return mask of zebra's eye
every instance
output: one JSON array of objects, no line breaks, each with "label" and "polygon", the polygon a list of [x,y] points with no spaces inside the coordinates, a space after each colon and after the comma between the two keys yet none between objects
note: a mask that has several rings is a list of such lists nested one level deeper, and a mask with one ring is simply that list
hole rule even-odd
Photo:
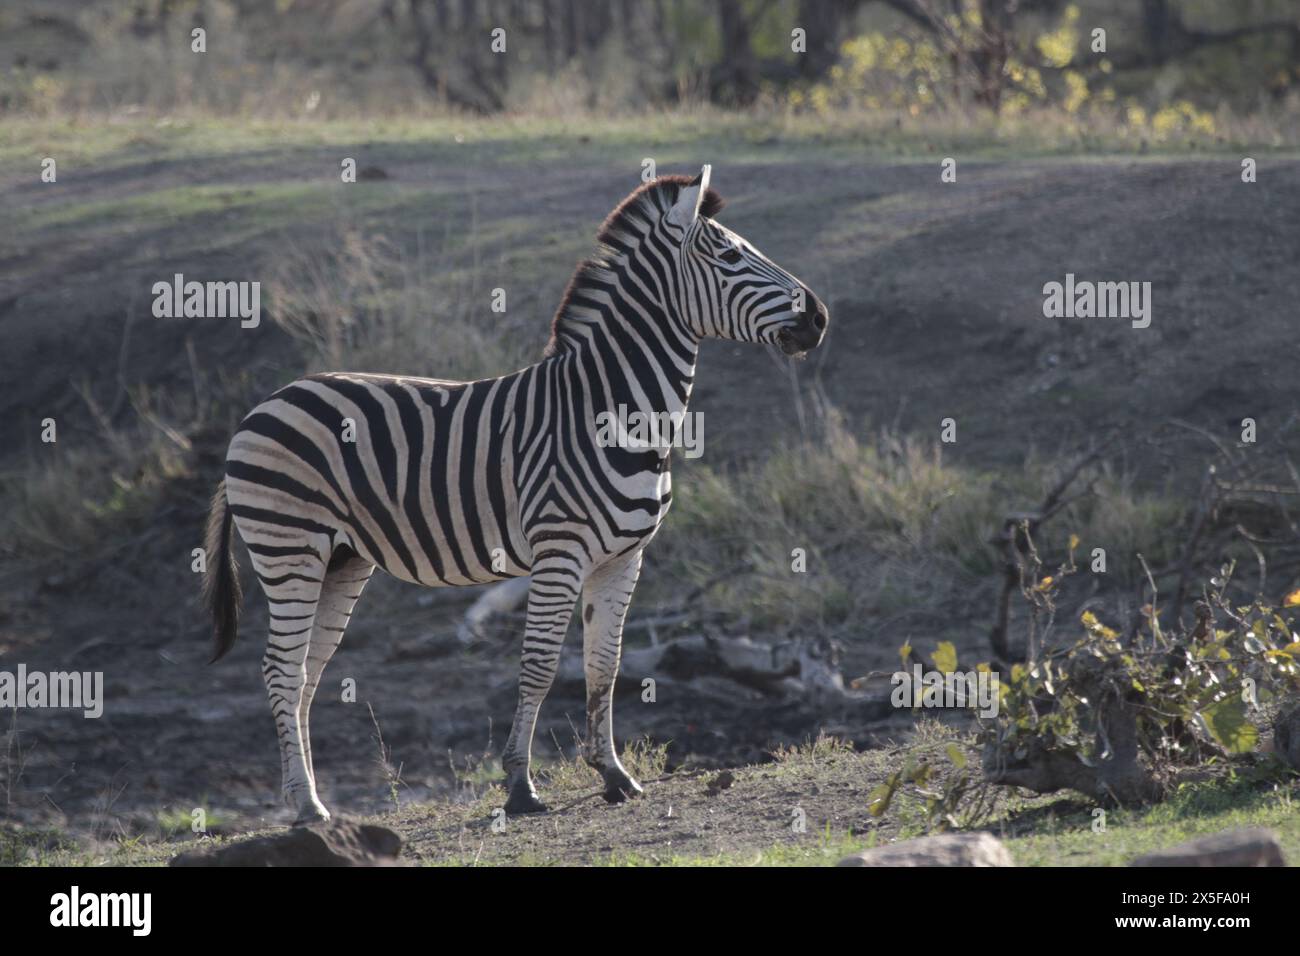
[{"label": "zebra's eye", "polygon": [[740,251],[734,248],[729,248],[719,254],[719,258],[723,261],[729,264],[735,264],[741,261],[742,255]]}]

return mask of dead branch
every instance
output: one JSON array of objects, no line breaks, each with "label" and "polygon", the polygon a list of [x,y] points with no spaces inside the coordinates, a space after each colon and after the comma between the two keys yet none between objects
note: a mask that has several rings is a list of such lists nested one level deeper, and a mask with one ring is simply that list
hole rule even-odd
[{"label": "dead branch", "polygon": [[[847,688],[838,665],[838,645],[829,639],[795,640],[774,644],[759,643],[746,637],[731,638],[689,634],[652,646],[627,648],[622,655],[618,688],[639,694],[645,680],[653,680],[658,687],[689,684],[692,696],[710,696],[734,705],[740,692],[753,691],[774,699],[807,701],[811,706],[824,707],[843,705],[878,708],[882,718],[892,711],[888,693],[858,691]],[[555,681],[578,693],[585,680],[581,654],[567,654],[562,656]]]},{"label": "dead branch", "polygon": [[1064,472],[1060,480],[1050,489],[1037,511],[1013,513],[1005,518],[1000,532],[989,541],[999,549],[1003,559],[1002,581],[996,606],[994,622],[990,631],[990,642],[995,663],[1004,666],[1011,661],[1008,637],[1011,596],[1023,584],[1026,561],[1033,536],[1040,525],[1070,504],[1091,493],[1093,482],[1081,493],[1067,498],[1066,493],[1082,471],[1098,460],[1114,441],[1113,435],[1099,446],[1081,457]]}]

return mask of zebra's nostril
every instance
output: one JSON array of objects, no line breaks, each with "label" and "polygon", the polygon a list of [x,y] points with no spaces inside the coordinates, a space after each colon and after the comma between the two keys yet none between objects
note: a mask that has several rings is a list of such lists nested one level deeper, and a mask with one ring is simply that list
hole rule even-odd
[{"label": "zebra's nostril", "polygon": [[827,312],[823,309],[819,309],[814,315],[812,321],[815,328],[818,332],[824,331],[827,325],[828,319]]}]

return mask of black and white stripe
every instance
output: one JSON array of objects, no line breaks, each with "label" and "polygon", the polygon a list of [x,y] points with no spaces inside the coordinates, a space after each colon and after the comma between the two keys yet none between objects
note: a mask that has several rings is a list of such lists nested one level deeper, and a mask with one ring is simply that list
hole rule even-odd
[{"label": "black and white stripe", "polygon": [[210,515],[208,597],[214,612],[218,658],[234,641],[239,597],[228,529],[237,527],[270,604],[270,637],[263,668],[281,745],[284,796],[304,822],[329,817],[317,794],[311,759],[307,715],[323,669],[337,648],[357,599],[375,567],[425,586],[470,585],[531,574],[516,716],[505,751],[510,813],[542,810],[529,774],[531,740],[539,707],[550,686],[574,605],[581,596],[589,716],[585,758],[602,773],[611,802],[641,791],[615,756],[610,709],[624,619],[640,568],[642,548],[660,525],[672,500],[668,450],[603,447],[597,440],[596,415],[622,406],[645,413],[686,412],[700,339],[707,336],[776,344],[790,354],[819,345],[827,323],[826,309],[806,288],[712,218],[722,201],[708,189],[707,166],[699,178],[665,177],[639,188],[613,212],[599,233],[599,253],[579,267],[556,316],[545,358],[537,364],[497,379],[465,383],[382,375],[340,373],[308,376],[281,389],[247,415],[230,444],[225,478]]}]

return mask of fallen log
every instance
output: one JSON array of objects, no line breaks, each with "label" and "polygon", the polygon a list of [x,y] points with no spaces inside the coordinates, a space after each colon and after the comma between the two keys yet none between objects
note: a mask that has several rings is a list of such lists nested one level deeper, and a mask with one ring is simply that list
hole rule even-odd
[{"label": "fallen log", "polygon": [[[640,692],[641,683],[649,678],[659,684],[692,683],[692,692],[734,700],[736,685],[776,699],[805,699],[815,704],[878,704],[884,717],[890,707],[889,694],[848,688],[838,666],[839,647],[832,639],[798,639],[771,644],[745,638],[692,634],[623,649],[619,673],[619,690]],[[482,639],[489,619],[518,609],[526,600],[530,578],[516,578],[499,583],[486,590],[467,611],[457,632],[462,644]],[[585,680],[582,654],[570,651],[561,657],[554,684],[580,693]],[[675,615],[670,618],[675,623],[685,615]],[[635,620],[627,628],[637,630]]]},{"label": "fallen log", "polygon": [[[735,701],[737,686],[779,700],[805,700],[815,706],[875,704],[885,717],[890,707],[888,694],[870,693],[847,688],[837,665],[838,647],[828,639],[787,641],[775,644],[756,642],[747,637],[687,635],[649,646],[625,648],[621,661],[618,687],[622,690],[639,692],[644,680],[651,679],[659,686],[690,683],[692,692]],[[585,679],[581,654],[569,653],[562,656],[555,683],[578,692]]]},{"label": "fallen log", "polygon": [[458,627],[457,636],[461,644],[469,644],[485,638],[487,622],[494,616],[511,612],[523,605],[526,600],[531,580],[529,576],[502,581],[487,587],[468,609]]}]

